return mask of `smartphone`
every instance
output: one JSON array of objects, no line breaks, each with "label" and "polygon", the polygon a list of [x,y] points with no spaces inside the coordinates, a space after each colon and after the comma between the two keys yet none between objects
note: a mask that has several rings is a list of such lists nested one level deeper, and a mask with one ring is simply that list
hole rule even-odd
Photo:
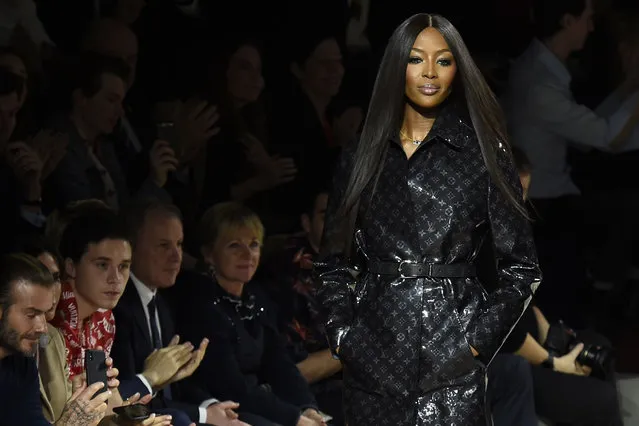
[{"label": "smartphone", "polygon": [[135,404],[127,406],[114,407],[113,410],[118,416],[130,422],[138,422],[143,421],[147,419],[151,416],[151,412],[147,406],[142,404]]},{"label": "smartphone", "polygon": [[87,386],[90,386],[95,383],[101,382],[105,385],[94,395],[94,397],[108,390],[107,383],[107,375],[106,356],[104,351],[98,350],[85,350],[85,358],[84,360],[86,376]]},{"label": "smartphone", "polygon": [[175,154],[178,159],[182,155],[182,147],[177,137],[175,130],[175,126],[173,122],[161,122],[157,124],[157,138],[165,141],[169,143]]}]

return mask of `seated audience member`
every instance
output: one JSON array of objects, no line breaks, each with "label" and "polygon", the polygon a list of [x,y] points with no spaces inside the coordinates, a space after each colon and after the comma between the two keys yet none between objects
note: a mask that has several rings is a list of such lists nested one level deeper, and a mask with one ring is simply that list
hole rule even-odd
[{"label": "seated audience member", "polygon": [[309,386],[286,352],[284,344],[278,332],[275,319],[267,298],[260,290],[260,285],[251,282],[259,262],[264,231],[260,219],[244,206],[233,202],[217,204],[206,212],[201,221],[199,235],[201,243],[202,260],[198,268],[199,273],[181,273],[175,290],[182,290],[181,298],[174,298],[179,332],[188,339],[209,338],[213,343],[191,381],[219,397],[232,399],[240,403],[243,410],[262,417],[275,424],[286,426],[318,426],[324,424]]},{"label": "seated audience member", "polygon": [[[220,402],[199,389],[192,388],[190,392],[197,395],[197,404],[185,403],[182,394],[183,386],[179,386],[179,382],[192,375],[199,366],[208,344],[208,339],[203,339],[196,350],[190,342],[179,344],[179,337],[175,335],[174,325],[168,305],[156,290],[173,286],[182,262],[182,245],[183,239],[180,212],[173,206],[151,201],[141,201],[132,205],[126,214],[127,229],[134,248],[134,260],[129,282],[126,289],[114,311],[116,331],[112,354],[120,373],[122,382],[120,389],[125,398],[135,393],[155,395],[150,407],[161,409],[169,408],[182,410],[191,419],[184,424],[194,422],[227,426],[245,426],[233,411],[238,405],[230,401]],[[181,426],[183,421],[178,422],[174,420],[174,425]]]},{"label": "seated audience member", "polygon": [[131,260],[131,246],[116,214],[110,210],[97,211],[76,218],[66,226],[59,247],[60,254],[64,262],[64,268],[61,298],[52,324],[59,329],[64,338],[67,351],[67,358],[71,378],[83,372],[85,350],[100,347],[109,355],[115,334],[115,323],[112,311],[121,296],[129,276]]},{"label": "seated audience member", "polygon": [[[61,418],[67,403],[73,398],[74,389],[82,385],[83,377],[78,377],[73,386],[69,378],[63,337],[55,327],[48,325],[46,338],[39,338],[40,346],[37,361],[40,383],[40,394],[44,417],[50,422],[56,424]],[[53,307],[46,314],[47,322],[53,318],[60,296],[60,276],[59,259],[54,250],[50,248],[42,238],[33,237],[21,241],[15,248],[16,252],[30,255],[40,261],[50,272],[54,280],[53,295]],[[100,426],[109,426],[114,425],[130,426],[113,414],[112,407],[125,405],[120,396],[118,390],[117,370],[109,368],[108,374],[109,380],[108,385],[112,395],[108,402],[107,416],[100,422]],[[137,424],[141,426],[152,426],[169,425],[171,416],[157,416],[153,414],[150,418]],[[136,395],[128,400],[126,404],[138,403],[140,396]],[[107,366],[112,366],[112,358],[107,358]],[[147,396],[143,403],[150,401],[151,397]]]},{"label": "seated audience member", "polygon": [[3,207],[0,211],[0,235],[5,245],[0,248],[6,252],[8,242],[13,241],[15,236],[20,234],[40,232],[45,220],[40,208],[42,163],[36,152],[29,146],[22,142],[11,141],[16,124],[16,115],[20,109],[20,100],[25,89],[24,84],[24,79],[5,67],[0,67],[0,191],[3,195]]},{"label": "seated audience member", "polygon": [[[125,175],[121,168],[112,143],[106,136],[112,132],[122,113],[122,103],[126,93],[129,70],[127,65],[119,60],[93,55],[87,55],[82,57],[76,66],[70,82],[71,96],[70,112],[58,124],[58,130],[68,133],[69,139],[66,154],[45,182],[44,189],[44,204],[50,208],[63,207],[73,201],[92,198],[101,199],[115,210],[126,203],[131,195]],[[166,182],[168,172],[175,169],[176,161],[167,145],[151,153],[151,169],[148,177],[138,191],[139,195],[168,199],[168,195],[162,188]]]},{"label": "seated audience member", "polygon": [[[52,307],[54,281],[50,272],[36,259],[24,253],[4,256],[0,261],[0,395],[2,402],[0,406],[0,417],[2,424],[28,426],[43,426],[52,424],[44,417],[40,397],[38,371],[35,358],[38,350],[38,343],[47,331],[46,314]],[[104,384],[99,383],[77,390],[66,403],[60,418],[55,424],[69,426],[80,424],[94,426],[104,417],[107,410],[106,400],[112,395],[110,391],[104,392],[94,397]]]},{"label": "seated audience member", "polygon": [[344,421],[342,414],[342,401],[341,362],[332,357],[325,337],[323,323],[320,316],[320,308],[315,296],[315,284],[312,274],[313,262],[318,253],[324,226],[324,216],[328,200],[328,191],[322,190],[312,193],[304,213],[301,217],[301,224],[304,231],[303,235],[290,237],[281,251],[270,256],[265,266],[264,280],[269,284],[269,294],[276,303],[278,314],[278,327],[285,336],[288,343],[289,354],[306,380],[311,386],[321,410],[333,416],[333,424],[342,425]]}]

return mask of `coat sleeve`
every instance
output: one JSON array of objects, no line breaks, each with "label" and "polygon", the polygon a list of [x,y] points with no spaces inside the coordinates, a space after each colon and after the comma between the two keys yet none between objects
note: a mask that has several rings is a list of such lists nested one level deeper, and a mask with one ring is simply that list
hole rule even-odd
[{"label": "coat sleeve", "polygon": [[[480,360],[486,363],[490,362],[512,330],[528,305],[534,292],[541,281],[541,273],[539,267],[530,224],[527,218],[514,207],[491,178],[488,184],[487,205],[489,221],[497,267],[497,288],[486,297],[469,324],[467,335],[469,343],[478,351]],[[499,170],[515,195],[523,198],[518,175],[510,156],[503,147],[497,151]]]},{"label": "coat sleeve", "polygon": [[343,338],[351,325],[354,315],[352,286],[355,280],[352,270],[356,267],[349,255],[350,243],[353,239],[350,219],[339,214],[339,209],[344,197],[354,157],[355,149],[351,147],[344,149],[337,164],[333,179],[332,187],[325,216],[325,225],[319,259],[314,263],[314,275],[319,287],[317,294],[318,300],[322,307],[322,314],[324,321],[329,345],[334,357],[338,358],[337,351]]},{"label": "coat sleeve", "polygon": [[288,355],[283,340],[277,331],[274,324],[265,326],[265,348],[262,361],[262,366],[260,374],[266,383],[270,384],[275,394],[285,400],[296,405],[302,411],[308,408],[313,408],[317,409],[317,404],[308,384],[293,361]]}]

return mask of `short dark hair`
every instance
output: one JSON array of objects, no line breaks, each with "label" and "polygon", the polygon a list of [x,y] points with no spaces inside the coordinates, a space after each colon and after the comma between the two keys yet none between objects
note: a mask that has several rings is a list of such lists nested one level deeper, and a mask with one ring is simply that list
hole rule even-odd
[{"label": "short dark hair", "polygon": [[138,238],[139,232],[143,227],[150,214],[158,214],[176,218],[182,222],[183,218],[179,208],[174,205],[151,198],[137,200],[132,203],[124,210],[123,215],[125,231],[128,239],[134,247]]},{"label": "short dark hair", "polygon": [[27,254],[22,253],[5,255],[0,258],[0,305],[5,312],[13,303],[13,299],[12,295],[16,282],[25,281],[31,284],[41,286],[47,288],[51,288],[55,282],[49,270],[40,262],[35,258]]},{"label": "short dark hair", "polygon": [[586,8],[587,0],[535,0],[533,6],[533,19],[537,37],[544,39],[551,37],[562,29],[561,19],[567,14],[577,17],[581,16],[584,12]]},{"label": "short dark hair", "polygon": [[60,255],[65,259],[70,259],[75,263],[79,262],[82,257],[88,250],[90,244],[98,244],[106,240],[117,240],[130,241],[120,218],[113,210],[98,210],[93,211],[89,214],[77,217],[70,221],[65,228],[59,246]]},{"label": "short dark hair", "polygon": [[16,93],[18,97],[22,95],[25,85],[25,80],[20,76],[14,73],[5,67],[0,67],[0,96],[5,96],[10,95]]},{"label": "short dark hair", "polygon": [[102,76],[106,74],[115,76],[119,78],[124,82],[128,80],[131,69],[122,59],[110,57],[91,52],[84,52],[78,58],[73,79],[70,86],[72,92],[78,89],[87,97],[94,97],[102,88]]}]

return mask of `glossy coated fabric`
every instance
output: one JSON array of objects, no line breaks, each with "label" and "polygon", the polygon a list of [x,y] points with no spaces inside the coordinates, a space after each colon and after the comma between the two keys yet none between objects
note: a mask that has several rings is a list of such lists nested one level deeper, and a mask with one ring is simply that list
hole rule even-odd
[{"label": "glossy coated fabric", "polygon": [[[457,425],[468,426],[489,424],[489,417],[485,411],[486,366],[494,356],[527,305],[541,278],[528,220],[514,209],[492,181],[485,166],[478,140],[471,125],[448,107],[437,119],[429,135],[410,159],[406,158],[398,140],[389,140],[389,147],[377,186],[372,196],[370,190],[361,197],[355,227],[352,256],[348,256],[344,248],[348,219],[336,214],[352,167],[353,151],[345,150],[335,175],[333,192],[330,198],[321,259],[314,267],[321,284],[319,295],[326,317],[326,329],[331,348],[344,364],[345,410],[349,426]],[[374,260],[417,261],[440,264],[473,263],[487,232],[492,232],[499,280],[496,291],[488,295],[477,278],[405,278],[367,273],[366,263]],[[518,195],[522,193],[517,174],[506,150],[499,146],[498,157],[501,171]],[[480,356],[475,360],[469,346],[476,348]]]}]

